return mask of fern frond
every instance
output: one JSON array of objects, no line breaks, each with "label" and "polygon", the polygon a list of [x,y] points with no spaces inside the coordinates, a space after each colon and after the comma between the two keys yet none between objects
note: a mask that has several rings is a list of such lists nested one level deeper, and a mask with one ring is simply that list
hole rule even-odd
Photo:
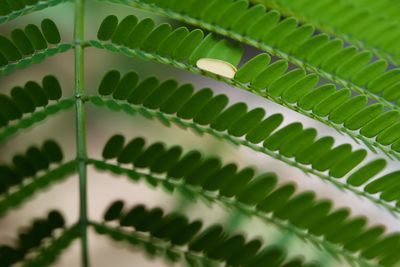
[{"label": "fern frond", "polygon": [[[344,144],[333,147],[334,139],[330,137],[321,137],[316,141],[317,132],[314,128],[303,129],[302,123],[293,123],[277,130],[283,120],[282,115],[277,114],[264,118],[265,110],[258,108],[248,111],[246,103],[237,103],[228,107],[228,97],[222,94],[213,97],[212,92],[208,89],[203,89],[194,94],[194,87],[189,84],[179,86],[175,80],[168,80],[160,83],[155,77],[150,77],[138,83],[138,76],[133,70],[123,77],[135,77],[135,82],[126,82],[125,78],[120,79],[121,74],[115,70],[107,73],[102,80],[99,87],[99,94],[117,96],[121,94],[120,88],[125,88],[125,97],[121,100],[116,100],[94,96],[88,98],[95,106],[106,107],[115,111],[122,110],[129,114],[138,113],[149,119],[156,118],[168,127],[172,123],[184,128],[190,128],[201,134],[208,133],[219,139],[224,139],[235,145],[244,145],[256,151],[264,153],[299,169],[306,173],[315,175],[323,180],[328,181],[340,188],[349,190],[393,211],[398,210],[385,201],[380,200],[356,187],[367,183],[375,176],[384,169],[387,162],[383,159],[376,159],[378,165],[373,162],[357,169],[366,156],[366,150],[353,151],[350,144]],[[352,171],[354,171],[345,183],[337,180]],[[208,96],[201,101],[199,99],[203,96]],[[328,170],[328,175],[322,173]],[[306,165],[312,165],[311,169]]]},{"label": "fern frond", "polygon": [[48,105],[42,109],[34,111],[34,112],[20,119],[14,123],[10,125],[0,128],[0,143],[2,143],[8,139],[8,138],[22,130],[33,126],[34,125],[59,112],[67,110],[74,106],[74,98],[67,98],[59,101],[53,104]]},{"label": "fern frond", "polygon": [[[58,210],[51,210],[45,218],[37,218],[27,227],[23,227],[20,231],[16,242],[14,246],[2,246],[2,250],[0,254],[0,261],[3,266],[10,266],[27,258],[32,251],[36,250],[42,246],[45,241],[49,241],[51,239],[49,247],[53,247],[60,244],[60,240],[64,239],[65,241],[67,234],[70,236],[71,229],[63,231],[63,234],[55,240],[53,239],[55,235],[57,230],[64,228],[65,222],[63,215]],[[40,257],[46,257],[45,253],[40,255]],[[47,252],[48,248],[41,249]]]},{"label": "fern frond", "polygon": [[[234,79],[227,78],[216,74],[201,70],[195,66],[197,59],[202,57],[198,51],[202,51],[204,46],[208,46],[209,40],[214,38],[209,35],[202,42],[198,41],[196,46],[179,61],[175,59],[173,54],[166,57],[157,53],[162,47],[156,45],[154,41],[150,42],[156,48],[150,48],[143,46],[146,38],[142,37],[138,47],[132,48],[133,43],[128,43],[129,37],[124,46],[93,40],[87,43],[98,48],[121,53],[131,57],[136,57],[146,60],[154,60],[161,63],[171,65],[175,67],[222,81],[226,83],[262,96],[330,126],[341,132],[345,133],[354,139],[362,141],[368,148],[377,147],[388,155],[400,159],[397,149],[400,145],[395,143],[399,138],[396,129],[387,129],[389,138],[373,138],[381,132],[361,130],[361,135],[357,130],[365,126],[367,129],[373,124],[378,123],[385,128],[389,127],[382,118],[385,114],[378,103],[374,108],[374,114],[367,105],[367,99],[361,96],[350,97],[350,91],[346,89],[336,90],[334,85],[327,85],[316,87],[317,78],[312,75],[307,75],[299,69],[286,72],[287,68],[283,62],[279,61],[268,65],[268,61],[264,62],[264,71],[257,73],[255,67],[260,65],[259,56],[252,59],[240,69]],[[179,51],[185,42],[176,39],[174,51]],[[143,27],[140,22],[134,29],[138,30]],[[368,121],[366,118],[365,113],[372,116]],[[363,120],[359,120],[360,114],[364,116]],[[215,40],[216,45],[221,43]],[[133,30],[134,36],[136,38],[135,30]],[[106,27],[103,22],[102,27]],[[391,144],[391,148],[386,147]],[[149,33],[151,28],[147,29]]]},{"label": "fern frond", "polygon": [[67,248],[71,244],[73,240],[79,237],[79,228],[76,224],[62,231],[61,235],[52,240],[47,246],[41,247],[37,253],[36,257],[23,262],[22,266],[26,267],[49,266],[56,261],[61,252]]},{"label": "fern frond", "polygon": [[45,9],[49,7],[55,6],[62,3],[70,1],[68,0],[34,0],[24,3],[24,1],[19,1],[23,4],[22,5],[15,8],[11,7],[8,2],[5,0],[0,3],[0,24],[2,24],[15,19],[24,15],[37,11]]},{"label": "fern frond", "polygon": [[[391,103],[400,79],[399,73],[393,74],[390,68],[386,68],[387,64],[385,60],[371,61],[370,53],[365,51],[358,51],[353,47],[346,47],[337,39],[330,40],[325,34],[313,35],[309,32],[309,26],[290,26],[286,29],[286,24],[290,25],[289,21],[297,21],[292,18],[288,18],[278,23],[279,15],[275,10],[266,12],[260,4],[248,9],[246,2],[238,1],[223,6],[218,14],[209,12],[218,1],[209,1],[203,4],[201,0],[191,1],[182,6],[178,1],[170,1],[163,3],[158,1],[132,0],[106,0],[110,2],[123,4],[158,13],[220,34],[261,49],[286,60],[304,69],[318,74],[327,79],[365,95],[392,108],[398,108],[398,104]],[[387,76],[394,76],[395,81],[391,80],[386,83],[381,82],[387,79]],[[208,17],[210,13],[216,17]],[[397,94],[394,99],[399,100]],[[234,15],[236,11],[240,14]]]},{"label": "fern frond", "polygon": [[[372,7],[371,3],[366,4],[356,3],[358,1],[337,1],[334,5],[328,0],[321,1],[316,5],[312,5],[310,1],[303,0],[294,2],[282,0],[256,0],[252,2],[257,2],[266,5],[267,7],[276,9],[287,15],[294,16],[305,22],[311,23],[323,31],[333,34],[346,41],[353,43],[362,48],[368,49],[398,65],[400,61],[400,51],[393,42],[399,38],[400,21],[386,18],[385,14],[381,14],[377,13]],[[385,6],[385,13],[387,12],[389,6]],[[339,12],[341,12],[340,18],[338,16]],[[362,30],[368,28],[368,31]]]},{"label": "fern frond", "polygon": [[[9,166],[7,165],[1,165],[0,170],[0,214],[3,215],[8,209],[19,205],[26,199],[30,197],[37,191],[48,186],[53,182],[62,180],[74,172],[76,165],[74,161],[70,161],[65,163],[61,163],[63,159],[63,153],[59,145],[55,142],[51,140],[46,140],[40,148],[35,146],[30,146],[24,154],[18,154],[13,157],[13,164]],[[59,165],[53,168],[53,164]],[[25,182],[28,178],[29,182]]]},{"label": "fern frond", "polygon": [[20,205],[25,201],[31,198],[33,194],[42,189],[49,187],[53,183],[62,181],[69,176],[76,172],[76,165],[75,161],[69,161],[64,163],[63,163],[53,169],[49,169],[46,173],[35,177],[25,184],[22,184],[19,188],[15,188],[7,194],[0,196],[0,217],[4,215],[8,210],[16,207]]},{"label": "fern frond", "polygon": [[[222,226],[218,224],[214,224],[206,228],[201,230],[203,223],[199,220],[190,222],[185,216],[178,213],[163,214],[162,209],[156,207],[148,211],[143,205],[137,205],[125,214],[121,213],[111,220],[119,220],[119,224],[127,228],[133,227],[136,231],[130,232],[103,224],[92,223],[98,233],[109,235],[115,240],[125,240],[133,244],[144,246],[149,254],[155,257],[155,255],[164,256],[173,262],[185,260],[194,260],[202,266],[260,266],[266,262],[280,266],[292,261],[287,255],[286,251],[282,248],[272,245],[264,247],[261,240],[255,239],[246,242],[244,235],[225,232]],[[189,261],[189,266],[198,266]],[[302,259],[298,265],[303,266]],[[240,252],[241,256],[236,254]]]},{"label": "fern frond", "polygon": [[[354,220],[348,218],[349,214],[346,209],[331,210],[330,200],[315,200],[310,192],[295,194],[295,187],[290,183],[265,191],[268,186],[267,179],[262,183],[261,175],[249,181],[254,174],[248,167],[234,174],[232,172],[235,168],[234,164],[225,165],[217,172],[209,177],[204,185],[191,185],[183,177],[184,181],[168,176],[127,168],[98,160],[91,159],[88,161],[100,171],[109,171],[117,175],[126,174],[132,181],[138,181],[142,179],[152,187],[159,186],[170,193],[176,190],[187,196],[193,201],[201,200],[208,205],[216,203],[230,210],[238,210],[253,217],[259,218],[266,223],[271,223],[284,231],[288,231],[294,234],[304,241],[311,244],[319,249],[324,249],[331,253],[333,257],[346,260],[350,263],[362,266],[375,266],[368,259],[354,255],[355,251],[363,250],[362,245],[366,248],[370,246],[363,242],[371,229],[382,228],[376,226],[369,229],[363,229],[364,234],[360,234],[360,239],[348,236],[343,243],[335,241],[332,233],[336,234],[345,230],[347,234],[350,229],[358,233],[356,229],[351,228]],[[377,242],[383,231],[377,236],[371,237],[370,242]],[[306,219],[300,217],[302,212],[308,212],[310,217]],[[339,221],[333,218],[344,212],[345,216]],[[251,202],[253,197],[260,198],[258,205]],[[251,187],[255,195],[247,194]],[[224,186],[218,193],[216,186]],[[335,225],[331,225],[331,220],[336,220]],[[318,236],[324,236],[324,232],[328,235],[324,238]],[[196,155],[193,150],[190,155]],[[341,247],[344,243],[345,248]]]},{"label": "fern frond", "polygon": [[[59,81],[52,75],[47,75],[42,80],[42,85],[40,85],[34,81],[27,82],[24,87],[18,86],[14,87],[11,91],[11,97],[4,94],[0,94],[0,142],[2,142],[9,136],[21,129],[30,127],[33,124],[43,120],[47,117],[60,111],[65,110],[73,106],[73,99],[71,98],[64,99],[60,101],[62,94],[62,90]],[[8,125],[10,121],[15,121],[12,125]],[[51,101],[58,101],[55,105]],[[24,116],[25,114],[29,114],[29,116]],[[42,110],[37,110],[39,108]]]},{"label": "fern frond", "polygon": [[20,29],[16,29],[12,31],[11,38],[12,40],[0,35],[0,76],[9,74],[16,69],[28,67],[29,65],[43,61],[47,57],[52,56],[56,54],[65,52],[73,48],[75,44],[66,43],[60,45],[61,37],[56,25],[51,19],[44,19],[41,23],[41,30],[36,26],[32,24],[27,25],[24,30]]}]

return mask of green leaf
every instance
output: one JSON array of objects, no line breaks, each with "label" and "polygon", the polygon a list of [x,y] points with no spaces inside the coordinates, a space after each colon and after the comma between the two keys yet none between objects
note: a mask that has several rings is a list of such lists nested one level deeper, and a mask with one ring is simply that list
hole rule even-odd
[{"label": "green leaf", "polygon": [[40,30],[37,26],[33,24],[30,24],[26,26],[24,30],[26,35],[33,46],[35,50],[42,50],[47,48],[48,46],[46,41],[43,35]]},{"label": "green leaf", "polygon": [[380,76],[384,73],[388,65],[387,61],[383,60],[377,60],[372,63],[367,65],[360,70],[356,73],[354,75],[352,79],[353,83],[359,85],[367,85],[367,83],[371,80],[375,79]]},{"label": "green leaf", "polygon": [[286,184],[276,189],[257,205],[257,208],[265,212],[269,212],[280,209],[288,200],[294,193],[295,191],[295,186],[292,184]]},{"label": "green leaf", "polygon": [[118,201],[114,201],[107,209],[103,217],[105,221],[111,221],[119,219],[121,217],[123,208],[124,206],[124,202],[121,200],[116,200]]},{"label": "green leaf", "polygon": [[348,100],[352,92],[348,89],[344,88],[335,92],[334,94],[329,96],[316,105],[313,109],[313,113],[320,116],[326,116],[332,112],[335,109],[344,103]]},{"label": "green leaf", "polygon": [[38,148],[34,147],[29,147],[26,153],[26,157],[30,163],[35,169],[36,171],[45,170],[49,168],[49,161],[47,158]]},{"label": "green leaf", "polygon": [[97,38],[102,41],[105,41],[110,40],[114,33],[117,28],[118,24],[118,18],[114,15],[109,15],[103,20],[101,24],[97,34]]},{"label": "green leaf", "polygon": [[141,20],[134,28],[129,35],[126,44],[128,47],[134,49],[142,46],[142,44],[146,38],[147,38],[154,27],[154,22],[151,18],[148,18]]},{"label": "green leaf", "polygon": [[48,43],[52,44],[56,44],[60,43],[61,39],[61,37],[57,27],[53,21],[49,19],[44,19],[41,23],[41,28],[44,36]]},{"label": "green leaf", "polygon": [[298,100],[298,105],[302,108],[306,110],[310,110],[314,109],[316,105],[320,103],[325,99],[332,95],[336,92],[336,87],[332,84],[325,84],[311,91],[305,95],[301,97],[299,101]]},{"label": "green leaf", "polygon": [[256,108],[248,112],[243,116],[241,117],[228,128],[228,133],[234,136],[239,137],[244,135],[260,123],[265,115],[265,113],[264,109],[260,108]]},{"label": "green leaf", "polygon": [[168,171],[168,176],[174,178],[180,178],[187,175],[188,174],[195,168],[200,164],[201,159],[201,155],[199,152],[195,151],[190,151],[184,155],[172,169]]},{"label": "green leaf", "polygon": [[378,134],[376,141],[384,145],[389,145],[391,144],[400,138],[400,123],[398,122],[390,126]]},{"label": "green leaf", "polygon": [[22,155],[15,155],[12,160],[16,170],[18,173],[19,174],[24,177],[30,177],[35,175],[36,173],[35,169],[26,157]]},{"label": "green leaf", "polygon": [[298,102],[299,99],[313,89],[318,83],[319,79],[317,75],[313,74],[309,74],[303,78],[293,84],[283,91],[282,98],[286,100],[287,102],[292,103]]},{"label": "green leaf", "polygon": [[282,144],[286,142],[285,141],[290,139],[302,131],[302,124],[297,122],[288,125],[275,132],[264,141],[263,146],[268,149],[273,151],[278,150],[280,149]]},{"label": "green leaf", "polygon": [[234,22],[234,21],[244,13],[248,7],[248,1],[246,0],[239,0],[231,3],[224,11],[220,12],[221,15],[216,19],[215,23],[216,25],[220,25],[222,27],[229,28]]},{"label": "green leaf", "polygon": [[371,52],[367,51],[366,51],[359,53],[343,64],[339,67],[338,68],[336,72],[338,76],[345,78],[343,79],[348,79],[351,77],[370,61],[372,56]]},{"label": "green leaf", "polygon": [[106,73],[102,79],[101,83],[100,83],[98,91],[100,95],[110,95],[114,92],[116,88],[119,83],[120,79],[120,72],[116,70],[110,70],[110,71]]},{"label": "green leaf", "polygon": [[365,187],[365,191],[372,194],[386,190],[398,184],[399,183],[400,171],[395,171],[390,173],[376,179],[371,182]]},{"label": "green leaf", "polygon": [[306,148],[310,147],[313,143],[317,135],[317,131],[313,128],[309,128],[302,131],[292,138],[283,143],[280,150],[280,154],[281,154],[287,157],[293,157]]},{"label": "green leaf", "polygon": [[205,37],[192,53],[189,58],[189,63],[192,65],[196,65],[196,62],[201,58],[205,57],[208,53],[218,42],[218,40],[214,34],[210,33]]},{"label": "green leaf", "polygon": [[159,83],[158,79],[154,77],[148,77],[140,83],[139,84],[133,91],[130,95],[128,99],[128,102],[134,104],[139,104],[143,103],[148,96],[158,87]]},{"label": "green leaf", "polygon": [[62,95],[62,91],[61,86],[58,80],[55,76],[51,75],[48,75],[43,78],[42,83],[43,89],[47,96],[49,100],[56,100],[60,99]]},{"label": "green leaf", "polygon": [[233,123],[246,114],[247,110],[247,105],[244,103],[236,103],[225,110],[221,113],[211,125],[211,129],[212,128],[219,131],[223,131],[228,129]]},{"label": "green leaf", "polygon": [[335,211],[331,213],[321,221],[312,225],[310,229],[310,233],[312,233],[316,235],[321,235],[323,234],[328,235],[330,234],[340,227],[343,223],[349,216],[350,213],[348,209],[347,209],[341,208],[343,209],[338,209]]},{"label": "green leaf", "polygon": [[291,221],[303,216],[305,210],[309,209],[314,204],[315,200],[315,195],[314,193],[309,191],[305,191],[295,196],[291,199],[284,205],[278,209],[274,211],[274,215],[280,218],[280,219],[287,220]]},{"label": "green leaf", "polygon": [[14,120],[18,119],[22,117],[22,113],[12,99],[5,95],[1,94],[0,95],[0,114],[5,118],[8,120]]},{"label": "green leaf", "polygon": [[158,45],[170,34],[172,30],[171,25],[167,23],[163,23],[156,27],[148,36],[143,42],[142,46],[141,44],[141,49],[147,52],[157,51]]},{"label": "green leaf", "polygon": [[273,28],[276,26],[279,21],[280,17],[280,15],[276,10],[272,10],[265,13],[263,14],[257,18],[253,20],[253,18],[250,18],[250,21],[254,21],[254,23],[249,26],[245,31],[247,35],[256,40],[261,40],[264,36],[267,33]]},{"label": "green leaf", "polygon": [[322,68],[329,72],[335,72],[337,68],[347,60],[351,58],[356,55],[358,49],[354,46],[349,46],[347,47],[342,49],[326,58],[321,64],[321,68]]},{"label": "green leaf", "polygon": [[206,125],[210,124],[217,118],[228,103],[229,99],[226,95],[221,94],[212,98],[196,115],[193,120],[195,122],[201,125]]},{"label": "green leaf", "polygon": [[314,32],[314,28],[312,25],[308,24],[304,24],[293,31],[283,39],[280,41],[279,46],[283,51],[291,52],[293,50],[305,41],[309,39]]},{"label": "green leaf", "polygon": [[189,34],[189,30],[185,27],[179,27],[170,33],[159,45],[157,51],[158,54],[162,56],[171,57],[176,48],[183,42],[184,38]]},{"label": "green leaf", "polygon": [[189,249],[196,252],[199,251],[203,251],[208,249],[206,248],[210,248],[217,244],[222,238],[223,228],[219,225],[211,225],[206,229],[199,234],[194,240],[189,243]]},{"label": "green leaf", "polygon": [[364,160],[367,155],[366,151],[362,149],[353,152],[334,164],[329,172],[330,175],[336,178],[338,178],[342,177],[352,170],[353,169]]},{"label": "green leaf", "polygon": [[384,233],[385,229],[383,226],[375,226],[366,231],[365,231],[360,235],[349,242],[345,244],[345,248],[354,251],[356,251],[363,247],[366,244],[374,244],[383,233]]},{"label": "green leaf", "polygon": [[61,147],[53,140],[48,140],[44,142],[42,148],[43,153],[45,154],[50,163],[58,163],[62,161],[63,159],[63,153]]},{"label": "green leaf", "polygon": [[189,33],[175,49],[172,54],[173,58],[179,61],[183,61],[189,59],[191,54],[192,54],[199,45],[203,39],[204,35],[203,31],[199,29],[195,29]]},{"label": "green leaf", "polygon": [[282,20],[264,36],[262,40],[272,46],[276,46],[279,43],[286,37],[295,30],[298,22],[297,19],[293,18],[294,17],[290,17],[283,20]]},{"label": "green leaf", "polygon": [[400,80],[400,69],[393,69],[391,70],[386,72],[377,78],[371,81],[367,86],[368,90],[374,93],[378,93],[383,91],[390,86]]},{"label": "green leaf", "polygon": [[145,141],[143,138],[139,137],[132,140],[125,146],[119,154],[117,159],[119,163],[133,163],[142,152],[145,145]]},{"label": "green leaf", "polygon": [[267,88],[282,75],[287,70],[288,66],[288,62],[285,60],[279,60],[267,66],[261,73],[257,75],[251,83],[251,86],[258,90],[262,89]]},{"label": "green leaf", "polygon": [[343,43],[342,41],[338,39],[333,39],[335,40],[331,40],[320,47],[311,53],[310,54],[307,59],[310,63],[316,66],[318,66],[324,61],[328,59],[329,55],[335,54],[336,53],[341,49],[343,48]]},{"label": "green leaf", "polygon": [[209,177],[205,182],[203,186],[206,190],[213,191],[215,191],[227,185],[227,184],[235,175],[237,170],[237,166],[234,164],[228,164],[224,166],[221,169],[213,175],[209,176]]},{"label": "green leaf", "polygon": [[29,55],[34,53],[34,48],[33,46],[26,35],[23,30],[19,29],[14,29],[11,33],[11,37],[13,42],[22,55]]},{"label": "green leaf", "polygon": [[[113,29],[115,21],[115,20],[116,19],[107,17],[105,20],[107,20],[108,19],[113,21],[107,21],[108,25],[104,25],[106,26],[110,28],[111,29],[107,29],[110,33],[112,29],[113,33],[111,39],[113,43],[121,45],[126,43],[129,35],[132,31],[136,25],[138,21],[137,17],[133,15],[130,15],[126,17],[120,22],[115,30]],[[100,27],[99,32],[100,34],[100,31],[101,27]]]},{"label": "green leaf", "polygon": [[334,148],[326,153],[322,155],[312,163],[313,168],[319,171],[324,171],[329,169],[336,165],[337,163],[342,161],[343,158],[348,157],[351,155],[351,145],[347,144],[343,144]]},{"label": "green leaf", "polygon": [[298,48],[292,53],[297,55],[297,57],[301,59],[305,59],[309,57],[312,53],[324,45],[329,41],[329,38],[327,34],[318,34],[309,39],[298,47]]},{"label": "green leaf", "polygon": [[22,56],[15,45],[8,39],[5,37],[0,35],[0,53],[9,61],[16,61],[21,59],[23,57]]},{"label": "green leaf", "polygon": [[34,103],[30,97],[23,88],[16,86],[18,87],[14,87],[11,91],[11,97],[13,101],[20,111],[24,113],[29,113],[34,112],[35,108],[36,108]]},{"label": "green leaf", "polygon": [[193,85],[189,84],[184,84],[177,89],[163,104],[160,109],[161,111],[165,113],[170,114],[178,112],[187,101],[191,98],[194,91]]},{"label": "green leaf", "polygon": [[332,111],[329,115],[329,119],[333,122],[339,124],[341,124],[347,119],[357,112],[362,110],[367,104],[369,99],[365,96],[361,95],[350,98],[348,101],[347,101]]},{"label": "green leaf", "polygon": [[177,113],[177,117],[178,116],[185,119],[190,119],[196,116],[201,109],[212,99],[213,93],[211,89],[207,88],[206,88],[197,92],[181,107]]},{"label": "green leaf", "polygon": [[26,83],[24,88],[25,90],[29,95],[35,104],[36,107],[40,107],[48,105],[48,99],[44,91],[40,85],[33,81],[30,81]]},{"label": "green leaf", "polygon": [[195,168],[190,174],[185,177],[184,178],[187,183],[194,185],[201,185],[211,176],[221,169],[221,162],[218,158],[210,157],[211,158],[204,159],[202,163]]},{"label": "green leaf", "polygon": [[250,60],[245,63],[236,73],[235,76],[235,80],[236,80],[243,83],[248,83],[252,81],[255,77],[261,73],[268,64],[269,63],[271,58],[268,54],[264,53],[265,54],[260,54],[254,57]]},{"label": "green leaf", "polygon": [[122,151],[124,144],[125,140],[124,136],[120,135],[114,135],[108,140],[103,150],[102,155],[104,159],[112,159],[118,157],[119,155]]},{"label": "green leaf", "polygon": [[179,160],[182,153],[182,148],[178,146],[174,146],[169,149],[163,154],[158,157],[152,164],[150,167],[151,171],[156,173],[160,173],[167,172],[173,167],[174,167]]},{"label": "green leaf", "polygon": [[141,168],[150,167],[156,159],[165,153],[165,146],[163,143],[159,142],[151,145],[141,154],[135,159],[134,163],[135,167]]},{"label": "green leaf", "polygon": [[[139,79],[139,77],[137,73],[133,71],[129,71],[131,72],[126,73],[120,80],[114,91],[112,95],[114,99],[121,100],[126,100],[131,94],[133,90],[134,90]],[[113,77],[114,80],[115,79],[117,77]]]},{"label": "green leaf", "polygon": [[351,130],[355,130],[359,129],[363,127],[368,123],[373,120],[381,114],[382,114],[383,110],[383,105],[379,103],[374,104],[370,105],[360,110],[345,120],[344,125],[347,128]]},{"label": "green leaf", "polygon": [[257,4],[248,9],[248,10],[240,15],[232,25],[230,28],[239,33],[244,33],[248,28],[252,26],[252,24],[260,18],[265,14],[265,8],[262,4]]},{"label": "green leaf", "polygon": [[177,90],[178,86],[177,82],[174,80],[166,80],[157,87],[145,100],[143,104],[146,107],[153,109],[157,109],[162,106],[169,97]]},{"label": "green leaf", "polygon": [[225,196],[227,197],[231,197],[237,195],[239,195],[254,176],[255,172],[253,168],[248,167],[243,169],[238,172],[225,183],[224,183],[220,189],[220,194]]},{"label": "green leaf", "polygon": [[246,138],[249,141],[256,144],[266,139],[275,129],[279,127],[283,120],[283,116],[281,114],[277,113],[270,116],[265,119],[261,122],[255,127],[247,133]]},{"label": "green leaf", "polygon": [[262,200],[273,190],[277,183],[277,176],[273,173],[265,173],[253,179],[244,189],[238,197],[238,200],[244,203],[249,205],[253,205],[258,203]]},{"label": "green leaf", "polygon": [[198,220],[197,220],[195,221],[194,221],[188,225],[182,230],[181,230],[179,234],[177,234],[173,235],[171,239],[171,243],[177,245],[183,245],[188,243],[200,230],[202,226],[202,222]]},{"label": "green leaf", "polygon": [[272,83],[271,84],[269,88],[268,87],[267,92],[273,96],[277,97],[281,96],[284,91],[291,86],[297,82],[301,79],[306,75],[304,70],[302,69],[297,69],[290,71],[285,74]]},{"label": "green leaf", "polygon": [[398,82],[388,87],[384,90],[382,95],[383,97],[384,98],[389,101],[395,101],[399,99],[400,97],[400,82]]},{"label": "green leaf", "polygon": [[365,183],[370,179],[379,173],[386,167],[386,163],[388,163],[383,159],[377,159],[370,162],[362,167],[356,171],[348,178],[347,182],[352,185],[355,186],[359,186]]},{"label": "green leaf", "polygon": [[380,115],[366,124],[365,126],[361,128],[360,133],[365,136],[368,137],[373,137],[375,136],[385,129],[398,121],[400,117],[400,115],[398,111],[389,111]]}]

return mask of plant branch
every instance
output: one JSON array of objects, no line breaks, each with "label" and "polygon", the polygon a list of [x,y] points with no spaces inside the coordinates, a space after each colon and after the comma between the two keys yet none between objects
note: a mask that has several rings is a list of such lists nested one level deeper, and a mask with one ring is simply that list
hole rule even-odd
[{"label": "plant branch", "polygon": [[8,75],[17,69],[22,69],[27,67],[33,64],[38,63],[42,61],[48,57],[53,56],[57,54],[62,53],[74,48],[74,44],[68,43],[63,43],[57,45],[53,47],[47,48],[43,50],[37,51],[33,54],[25,57],[17,61],[13,62],[10,63],[2,67],[0,67],[0,77],[3,76]]},{"label": "plant branch", "polygon": [[27,199],[31,198],[35,192],[45,188],[56,182],[61,181],[76,171],[76,164],[74,160],[62,164],[53,169],[48,171],[42,175],[34,178],[28,183],[6,194],[0,198],[0,217],[4,215],[8,210],[17,206],[23,203]]},{"label": "plant branch", "polygon": [[76,135],[77,157],[77,167],[79,175],[80,208],[79,222],[82,254],[82,267],[89,267],[88,243],[87,238],[87,226],[88,222],[87,213],[87,177],[86,156],[87,158],[85,119],[84,99],[84,49],[83,45],[84,37],[84,0],[75,0],[75,28],[74,32],[75,50],[75,87],[76,109]]},{"label": "plant branch", "polygon": [[169,179],[166,177],[159,177],[146,172],[122,167],[118,165],[94,159],[89,159],[88,163],[93,165],[98,169],[102,171],[109,171],[117,175],[126,174],[132,180],[137,181],[141,178],[145,178],[149,183],[163,186],[167,190],[172,191],[175,189],[181,189],[193,196],[198,195],[200,199],[209,203],[217,202],[228,208],[240,210],[246,214],[257,217],[267,223],[271,223],[283,230],[293,233],[302,240],[312,244],[319,249],[322,247],[334,257],[340,256],[344,259],[353,264],[355,263],[361,266],[378,267],[379,265],[365,258],[356,255],[337,244],[331,242],[325,239],[311,234],[306,230],[298,227],[286,221],[277,218],[254,207],[242,203],[233,198],[228,198],[214,192],[207,191],[200,187],[189,185],[180,180],[173,179]]},{"label": "plant branch", "polygon": [[236,146],[242,145],[248,147],[254,151],[262,153],[298,169],[308,176],[313,175],[319,178],[324,182],[327,182],[333,185],[340,190],[346,190],[351,192],[362,198],[366,199],[390,212],[393,216],[397,217],[400,213],[400,208],[393,205],[366,192],[359,188],[346,183],[338,179],[322,173],[302,164],[297,162],[293,159],[284,156],[275,151],[269,150],[262,146],[250,142],[245,139],[233,136],[226,132],[217,131],[211,128],[188,120],[184,120],[176,116],[157,111],[141,106],[134,105],[108,98],[97,97],[92,96],[88,98],[94,105],[101,107],[105,107],[111,110],[121,110],[129,114],[134,114],[138,113],[144,117],[149,119],[156,118],[165,125],[169,126],[172,123],[184,128],[190,128],[200,134],[209,134],[218,139],[223,139]]},{"label": "plant branch", "polygon": [[71,98],[66,98],[59,101],[55,103],[49,105],[26,116],[19,120],[14,122],[12,125],[8,125],[0,129],[0,144],[6,141],[7,139],[21,130],[29,128],[34,125],[46,119],[46,118],[64,110],[67,110],[73,107],[74,103],[74,98],[70,97]]},{"label": "plant branch", "polygon": [[393,150],[389,147],[381,144],[371,138],[368,138],[358,133],[358,131],[353,131],[348,129],[340,124],[336,124],[330,121],[326,118],[315,114],[310,111],[304,110],[295,103],[289,103],[284,99],[275,97],[265,92],[261,92],[244,83],[239,82],[236,80],[223,77],[213,73],[202,70],[196,67],[179,61],[164,57],[154,53],[150,53],[137,49],[130,49],[126,47],[94,40],[90,40],[86,42],[86,44],[101,49],[105,49],[109,51],[123,54],[130,57],[136,57],[143,60],[150,60],[158,62],[158,63],[167,64],[179,69],[188,71],[192,73],[202,75],[209,78],[220,81],[232,86],[248,91],[272,101],[297,112],[320,122],[333,128],[340,134],[346,134],[357,143],[362,142],[370,150],[374,153],[376,153],[375,147],[383,152],[388,158],[392,159],[394,158],[400,161],[400,153]]},{"label": "plant branch", "polygon": [[28,5],[26,6],[22,9],[13,11],[9,14],[4,16],[0,16],[0,24],[2,24],[15,19],[19,17],[30,13],[36,11],[42,10],[52,6],[56,6],[57,5],[65,2],[69,2],[71,0],[43,0],[33,5]]},{"label": "plant branch", "polygon": [[79,229],[78,225],[74,225],[69,228],[65,229],[60,236],[55,238],[56,239],[51,240],[50,244],[41,248],[37,252],[36,257],[28,260],[21,265],[24,267],[29,267],[48,266],[55,262],[55,261],[60,254],[62,250],[66,249],[72,242],[76,238],[79,236]]}]

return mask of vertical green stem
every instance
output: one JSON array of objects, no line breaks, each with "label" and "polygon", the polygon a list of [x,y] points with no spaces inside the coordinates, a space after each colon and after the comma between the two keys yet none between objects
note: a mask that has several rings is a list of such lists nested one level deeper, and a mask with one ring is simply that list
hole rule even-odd
[{"label": "vertical green stem", "polygon": [[74,31],[75,49],[75,87],[76,109],[76,123],[77,157],[77,165],[79,176],[80,208],[80,213],[79,220],[82,254],[82,266],[85,267],[89,266],[87,235],[88,216],[87,215],[87,180],[86,157],[87,159],[86,144],[85,117],[84,100],[83,101],[84,93],[84,48],[82,44],[84,40],[84,0],[75,0],[75,27]]}]

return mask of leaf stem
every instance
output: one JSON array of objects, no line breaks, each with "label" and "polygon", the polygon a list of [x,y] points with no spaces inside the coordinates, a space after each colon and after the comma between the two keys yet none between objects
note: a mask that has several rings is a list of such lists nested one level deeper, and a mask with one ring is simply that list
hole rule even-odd
[{"label": "leaf stem", "polygon": [[76,134],[77,156],[77,168],[79,175],[80,212],[79,221],[82,255],[82,266],[85,267],[89,266],[87,231],[88,220],[87,215],[87,176],[86,159],[87,155],[86,146],[85,116],[84,101],[83,99],[84,95],[84,49],[83,45],[84,37],[84,0],[75,0],[75,28],[74,32],[75,50],[75,87],[76,109]]}]

